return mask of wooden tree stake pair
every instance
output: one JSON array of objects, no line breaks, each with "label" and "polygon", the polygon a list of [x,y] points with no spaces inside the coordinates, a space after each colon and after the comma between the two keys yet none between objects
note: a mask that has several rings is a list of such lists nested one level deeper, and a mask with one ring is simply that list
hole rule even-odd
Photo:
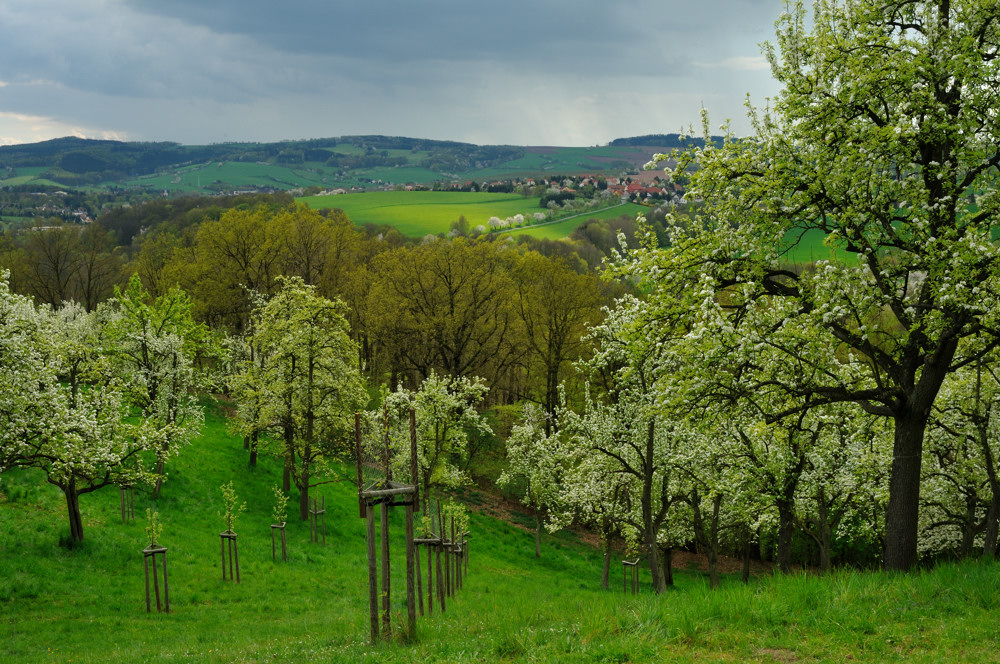
[{"label": "wooden tree stake pair", "polygon": [[[152,557],[153,579],[153,586],[155,594],[157,612],[163,610],[166,614],[170,612],[166,556],[167,549],[163,547],[151,546],[142,551],[144,559],[146,600],[147,613],[151,612],[150,579],[150,561]],[[157,554],[162,564],[163,584],[163,597],[164,603],[161,610],[161,603],[158,573]]]}]

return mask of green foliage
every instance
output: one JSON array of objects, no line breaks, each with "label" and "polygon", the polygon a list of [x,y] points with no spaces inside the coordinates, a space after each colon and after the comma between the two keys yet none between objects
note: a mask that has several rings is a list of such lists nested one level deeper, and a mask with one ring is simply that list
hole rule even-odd
[{"label": "green foliage", "polygon": [[146,513],[147,525],[145,529],[147,544],[147,548],[157,548],[162,535],[162,524],[159,517],[159,512],[146,507]]},{"label": "green foliage", "polygon": [[274,497],[274,505],[272,511],[272,519],[274,524],[284,524],[287,519],[287,506],[289,498],[282,490],[279,486],[275,485],[272,489]]},{"label": "green foliage", "polygon": [[245,511],[247,506],[246,502],[240,503],[232,481],[220,487],[223,498],[224,511],[216,514],[224,521],[226,528],[225,532],[231,534],[235,532],[234,527],[236,519]]}]

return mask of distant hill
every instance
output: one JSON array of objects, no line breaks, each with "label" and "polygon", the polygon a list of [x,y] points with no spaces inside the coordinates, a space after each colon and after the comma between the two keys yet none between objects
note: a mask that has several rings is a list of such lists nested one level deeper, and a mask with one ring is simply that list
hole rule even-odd
[{"label": "distant hill", "polygon": [[543,174],[616,173],[635,171],[648,161],[651,153],[681,146],[678,134],[658,134],[616,139],[604,147],[484,146],[460,142],[375,135],[350,136],[270,143],[222,143],[192,147],[170,142],[125,142],[68,137],[30,144],[0,146],[0,187],[6,190],[49,191],[60,188],[96,191],[145,191],[151,194],[208,194],[238,191],[284,191],[312,187],[322,189],[362,189],[450,181],[489,181],[538,176]]}]

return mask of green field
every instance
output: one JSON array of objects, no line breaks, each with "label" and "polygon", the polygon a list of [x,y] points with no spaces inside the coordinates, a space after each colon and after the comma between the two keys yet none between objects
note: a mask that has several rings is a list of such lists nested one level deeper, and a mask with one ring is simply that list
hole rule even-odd
[{"label": "green field", "polygon": [[588,173],[600,173],[618,170],[622,168],[609,168],[609,165],[636,160],[625,158],[628,149],[608,146],[599,147],[557,147],[531,150],[521,158],[507,162],[499,166],[486,168],[466,173],[459,174],[460,179],[499,179],[535,175],[540,173],[561,174]]},{"label": "green field", "polygon": [[342,209],[353,222],[360,225],[368,223],[391,225],[403,234],[417,237],[429,234],[448,233],[452,222],[464,215],[471,228],[486,224],[491,216],[506,218],[520,213],[528,216],[539,210],[537,197],[525,198],[518,194],[502,194],[475,192],[394,191],[346,194],[335,196],[306,197],[298,199],[315,209],[332,208]]},{"label": "green field", "polygon": [[[843,570],[826,577],[804,574],[759,577],[746,586],[730,576],[713,592],[699,570],[677,571],[676,586],[659,598],[651,593],[645,572],[639,596],[623,595],[617,557],[610,591],[600,590],[601,553],[569,532],[545,537],[541,559],[534,558],[532,535],[519,526],[493,517],[495,501],[486,494],[466,491],[473,513],[468,578],[445,612],[419,618],[413,641],[399,637],[405,620],[401,514],[392,516],[393,641],[373,646],[368,643],[365,539],[354,488],[348,481],[323,486],[315,494],[326,497],[326,544],[310,542],[308,525],[293,517],[288,524],[289,562],[272,562],[270,540],[271,486],[280,482],[280,462],[266,454],[257,469],[248,468],[241,440],[227,433],[220,415],[209,414],[203,435],[168,464],[169,479],[158,501],[136,490],[136,522],[121,523],[118,492],[111,488],[81,498],[86,542],[72,550],[58,544],[68,531],[62,496],[33,472],[17,471],[0,475],[0,662],[414,662],[762,662],[995,662],[1000,640],[995,618],[1000,607],[1000,565],[971,562],[903,576]],[[157,509],[165,526],[160,543],[167,547],[171,614],[145,613],[143,572],[144,510]],[[241,584],[221,580],[221,485],[231,480],[249,510],[238,519]],[[530,517],[514,513],[514,522],[530,523]]]},{"label": "green field", "polygon": [[644,206],[632,203],[628,203],[603,210],[583,213],[554,223],[525,228],[517,229],[508,232],[514,235],[525,235],[537,238],[554,239],[560,239],[566,237],[583,222],[590,219],[615,219],[623,215],[633,217],[649,209]]},{"label": "green field", "polygon": [[281,189],[290,189],[315,185],[323,187],[329,186],[327,180],[332,181],[332,170],[317,163],[289,166],[243,162],[216,162],[186,167],[173,172],[127,181],[126,186],[137,186],[170,191],[194,191],[205,193],[213,191],[213,183],[225,183],[224,190],[245,188],[270,187]]}]

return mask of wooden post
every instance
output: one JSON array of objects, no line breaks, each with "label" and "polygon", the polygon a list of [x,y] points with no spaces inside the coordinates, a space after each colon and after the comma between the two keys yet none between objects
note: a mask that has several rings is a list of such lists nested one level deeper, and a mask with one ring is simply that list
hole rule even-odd
[{"label": "wooden post", "polygon": [[419,613],[420,617],[425,615],[423,594],[422,587],[422,576],[420,556],[420,545],[414,546],[415,564],[414,566],[416,575],[416,590]]},{"label": "wooden post", "polygon": [[419,503],[419,482],[416,433],[415,410],[412,406],[409,411],[410,429],[410,462],[411,482],[414,487],[413,501],[415,514],[420,512]]},{"label": "wooden post", "polygon": [[433,616],[434,596],[434,587],[433,583],[434,579],[433,574],[433,545],[429,544],[427,546],[427,581],[428,595],[427,599],[428,603],[428,609],[429,615]]},{"label": "wooden post", "polygon": [[360,412],[355,412],[355,439],[356,467],[358,491],[359,512],[362,519],[366,518],[366,504],[361,495],[364,488],[363,483],[361,447],[361,435]]},{"label": "wooden post", "polygon": [[623,560],[623,592],[627,594],[628,590],[629,572],[631,572],[631,586],[632,594],[634,595],[638,593],[638,566],[640,559],[638,558],[633,561]]},{"label": "wooden post", "polygon": [[450,596],[454,597],[457,590],[458,551],[455,536],[455,522],[453,514],[450,518],[450,557],[452,560],[450,564],[450,576],[449,580]]},{"label": "wooden post", "polygon": [[370,509],[365,509],[366,505],[362,504],[362,511],[366,518],[369,585],[370,629],[371,644],[376,644],[379,638],[377,557],[376,553],[374,519],[374,511]]},{"label": "wooden post", "polygon": [[166,613],[170,613],[169,594],[167,573],[166,554],[166,549],[164,548],[161,553],[161,559],[163,571],[164,604]]},{"label": "wooden post", "polygon": [[469,538],[470,532],[466,531],[464,534],[463,542],[464,558],[464,573],[467,577],[468,572],[469,558]]},{"label": "wooden post", "polygon": [[439,600],[442,613],[446,611],[446,604],[444,579],[442,572],[441,554],[443,547],[443,539],[435,547],[437,581]]},{"label": "wooden post", "polygon": [[[143,554],[145,578],[145,593],[147,613],[151,612],[151,605],[149,587],[149,571],[148,556],[144,549]],[[154,568],[154,574],[155,572],[155,566]]]},{"label": "wooden post", "polygon": [[413,514],[414,509],[411,495],[411,502],[405,506],[406,565],[407,626],[408,637],[413,638],[416,633],[416,609],[414,577],[415,573],[415,552]]},{"label": "wooden post", "polygon": [[319,542],[322,535],[322,543],[325,544],[325,496],[322,496],[320,500],[313,498],[313,508],[309,510],[310,516],[311,538],[311,542]]},{"label": "wooden post", "polygon": [[286,522],[282,522],[281,524],[271,524],[272,546],[272,562],[276,561],[276,545],[275,530],[280,531],[280,536],[283,562],[287,562],[287,555],[285,530]]},{"label": "wooden post", "polygon": [[121,514],[123,523],[134,521],[134,491],[132,485],[120,486],[120,500]]},{"label": "wooden post", "polygon": [[384,467],[385,478],[387,482],[391,482],[393,478],[392,474],[391,457],[389,431],[389,418],[387,404],[384,404],[383,409],[384,413],[384,429],[385,433],[384,438],[384,459],[385,469]]},{"label": "wooden post", "polygon": [[[151,612],[151,602],[149,578],[150,558],[152,558],[153,586],[156,600],[157,612],[163,610],[168,613],[170,609],[166,557],[167,548],[159,547],[154,548],[150,547],[143,550],[145,578],[146,604],[147,612]],[[163,604],[161,604],[158,575],[157,555],[161,556],[162,563],[163,585]]]},{"label": "wooden post", "polygon": [[380,509],[381,523],[382,586],[381,590],[382,598],[382,638],[389,641],[391,634],[391,627],[390,612],[391,608],[390,595],[390,578],[391,574],[390,565],[389,518],[389,503],[383,502]]},{"label": "wooden post", "polygon": [[[234,580],[240,584],[240,574],[238,556],[238,551],[237,534],[232,532],[227,531],[220,534],[220,540],[222,551],[222,570],[223,580],[226,580],[226,546],[228,542],[228,548],[229,580]],[[234,558],[235,560],[235,577],[234,574]]]}]

